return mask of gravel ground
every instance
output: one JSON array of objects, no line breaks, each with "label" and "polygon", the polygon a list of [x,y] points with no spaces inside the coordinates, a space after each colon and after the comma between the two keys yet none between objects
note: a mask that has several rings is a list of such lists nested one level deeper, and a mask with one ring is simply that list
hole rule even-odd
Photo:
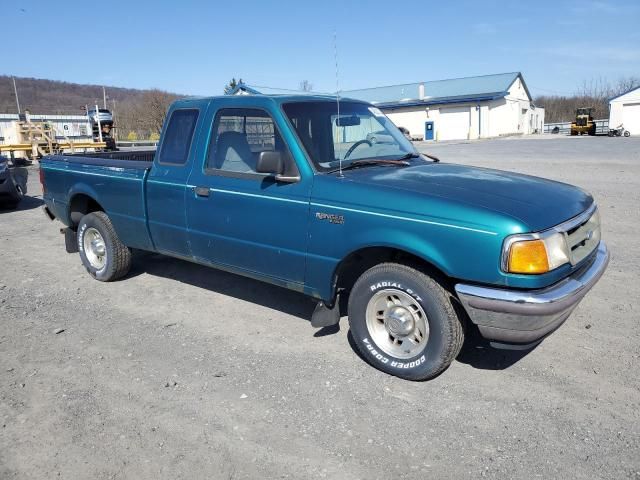
[{"label": "gravel ground", "polygon": [[90,279],[76,255],[66,255],[58,223],[49,223],[38,208],[41,203],[37,169],[31,168],[30,195],[17,211],[0,211],[0,478],[128,479],[215,479],[272,478],[391,479],[456,478],[640,478],[639,284],[640,264],[640,139],[550,137],[506,139],[418,146],[448,161],[512,170],[573,183],[591,191],[599,203],[612,259],[608,272],[563,327],[531,352],[504,352],[469,343],[448,371],[429,383],[411,383],[378,372],[359,359],[349,344],[345,318],[340,329],[316,332],[308,325],[314,303],[299,294],[174,259],[148,254],[138,256],[129,277],[107,285]]}]

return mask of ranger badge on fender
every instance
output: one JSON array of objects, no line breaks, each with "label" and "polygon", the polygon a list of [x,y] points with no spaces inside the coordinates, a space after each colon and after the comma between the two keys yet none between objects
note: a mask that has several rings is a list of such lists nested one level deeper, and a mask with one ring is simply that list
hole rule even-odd
[{"label": "ranger badge on fender", "polygon": [[323,220],[327,220],[331,223],[336,224],[344,224],[344,216],[341,215],[331,214],[320,212],[316,212],[315,216],[316,216],[317,219]]}]

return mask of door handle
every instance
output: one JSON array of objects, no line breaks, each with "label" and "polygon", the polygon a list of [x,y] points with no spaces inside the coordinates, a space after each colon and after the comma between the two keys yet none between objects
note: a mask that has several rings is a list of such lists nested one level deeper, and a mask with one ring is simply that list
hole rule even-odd
[{"label": "door handle", "polygon": [[196,195],[202,197],[209,197],[210,191],[208,187],[201,187],[195,186],[197,187],[193,187],[193,189]]}]

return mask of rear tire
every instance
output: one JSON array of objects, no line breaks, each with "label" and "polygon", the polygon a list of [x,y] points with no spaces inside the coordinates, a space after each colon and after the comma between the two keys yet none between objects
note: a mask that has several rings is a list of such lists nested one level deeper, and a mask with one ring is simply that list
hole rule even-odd
[{"label": "rear tire", "polygon": [[367,270],[356,282],[350,294],[348,308],[349,322],[354,343],[364,359],[377,369],[404,379],[419,381],[432,379],[447,369],[458,354],[464,341],[463,327],[451,303],[451,295],[436,280],[417,270],[401,264],[384,263]]},{"label": "rear tire", "polygon": [[122,277],[129,272],[131,265],[131,250],[120,241],[108,216],[103,212],[94,212],[83,216],[78,226],[77,237],[79,254],[83,264],[91,276],[100,281],[108,282]]}]

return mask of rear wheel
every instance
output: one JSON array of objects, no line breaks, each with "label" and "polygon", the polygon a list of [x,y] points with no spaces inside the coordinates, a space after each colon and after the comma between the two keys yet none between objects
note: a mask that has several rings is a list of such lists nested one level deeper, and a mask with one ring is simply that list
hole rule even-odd
[{"label": "rear wheel", "polygon": [[131,251],[119,239],[108,216],[103,212],[94,212],[83,216],[78,226],[77,237],[79,253],[83,264],[87,270],[95,279],[106,282],[118,279],[127,274],[131,265]]},{"label": "rear wheel", "polygon": [[449,293],[434,279],[415,269],[400,264],[386,263],[374,267],[364,273],[357,281],[350,294],[348,310],[349,322],[353,339],[362,356],[373,366],[387,373],[410,380],[428,380],[438,375],[448,367],[460,351],[464,338],[462,326],[452,306]]}]

